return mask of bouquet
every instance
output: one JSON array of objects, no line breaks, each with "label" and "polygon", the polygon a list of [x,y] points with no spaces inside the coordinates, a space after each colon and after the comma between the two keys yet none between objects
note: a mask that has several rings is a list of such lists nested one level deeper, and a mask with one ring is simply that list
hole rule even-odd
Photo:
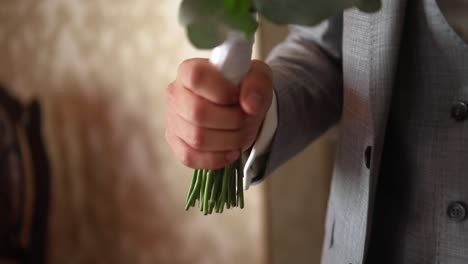
[{"label": "bouquet", "polygon": [[[186,29],[188,38],[195,47],[202,49],[209,49],[214,48],[210,60],[221,72],[226,78],[236,84],[240,83],[249,69],[252,52],[253,37],[258,27],[254,13],[258,13],[272,22],[279,25],[292,24],[308,26],[313,26],[347,8],[355,7],[365,12],[377,12],[381,7],[381,0],[183,0],[180,6],[179,15],[180,22]],[[236,162],[223,168],[215,170],[198,169],[194,171],[186,202],[186,210],[197,205],[197,200],[201,211],[206,215],[215,212],[222,213],[225,208],[244,207],[243,162],[242,164],[242,155]]]}]

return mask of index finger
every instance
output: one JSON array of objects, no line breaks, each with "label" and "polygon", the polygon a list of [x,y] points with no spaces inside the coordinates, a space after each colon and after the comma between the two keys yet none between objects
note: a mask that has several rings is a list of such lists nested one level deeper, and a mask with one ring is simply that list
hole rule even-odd
[{"label": "index finger", "polygon": [[216,67],[210,63],[207,59],[191,59],[185,61],[179,66],[178,75],[183,86],[199,96],[216,104],[227,105],[232,105],[238,103],[239,99],[239,94],[240,92],[238,87],[223,77]]}]

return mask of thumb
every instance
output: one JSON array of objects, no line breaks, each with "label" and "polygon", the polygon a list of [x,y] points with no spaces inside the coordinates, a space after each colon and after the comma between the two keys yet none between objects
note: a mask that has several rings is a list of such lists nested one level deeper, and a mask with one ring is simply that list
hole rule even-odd
[{"label": "thumb", "polygon": [[268,110],[271,104],[273,91],[272,72],[269,66],[263,62],[258,60],[254,60],[251,64],[251,68],[249,72],[242,83],[241,87],[240,96],[240,101],[241,107],[245,113],[255,116],[265,114]]}]

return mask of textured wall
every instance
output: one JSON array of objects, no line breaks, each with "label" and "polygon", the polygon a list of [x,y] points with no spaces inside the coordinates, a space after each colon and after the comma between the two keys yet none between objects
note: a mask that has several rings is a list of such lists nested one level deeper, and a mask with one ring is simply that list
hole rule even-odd
[{"label": "textured wall", "polygon": [[0,81],[8,86],[21,99],[26,100],[32,96],[38,96],[45,109],[45,138],[52,165],[52,199],[49,238],[49,263],[204,263],[260,263],[263,256],[262,193],[260,188],[254,188],[247,193],[247,209],[241,213],[237,211],[206,218],[195,212],[182,212],[190,171],[177,164],[171,155],[164,141],[164,97],[165,87],[175,75],[177,64],[186,57],[207,56],[190,48],[181,29],[177,25],[176,11],[179,1],[167,0],[1,0],[0,5]]},{"label": "textured wall", "polygon": [[[335,151],[336,139],[336,129],[332,130],[320,138],[295,157],[281,167],[270,177],[266,183],[268,194],[269,243],[271,264],[279,264],[292,263],[299,264],[320,263],[321,254],[324,231],[324,223],[328,197],[330,181]],[[274,45],[282,40],[287,33],[287,29],[283,27],[277,27],[268,23],[263,23],[261,30],[261,48],[264,58]]]}]

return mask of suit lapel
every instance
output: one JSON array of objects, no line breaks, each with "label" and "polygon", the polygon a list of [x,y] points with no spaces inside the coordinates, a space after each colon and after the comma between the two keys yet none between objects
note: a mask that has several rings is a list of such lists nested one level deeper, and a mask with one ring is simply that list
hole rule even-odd
[{"label": "suit lapel", "polygon": [[393,89],[395,84],[403,28],[406,12],[406,6],[407,0],[390,0],[384,2],[385,12],[381,12],[370,17],[371,23],[371,39],[369,47],[368,45],[370,55],[369,72],[370,113],[372,118],[372,127],[374,138],[374,146],[371,171],[369,185],[369,196],[368,219],[366,239],[366,253],[368,246],[372,222],[377,184],[380,173],[381,157],[382,155],[391,103]]},{"label": "suit lapel", "polygon": [[383,0],[383,6],[381,11],[371,15],[355,10],[349,11],[345,13],[344,22],[344,60],[348,59],[352,64],[344,74],[349,85],[359,85],[355,89],[359,90],[358,93],[369,100],[368,104],[372,125],[373,132],[377,134],[384,131],[387,119],[395,76],[403,24],[405,16],[406,4],[406,0]]},{"label": "suit lapel", "polygon": [[370,17],[371,23],[371,39],[369,47],[370,59],[369,67],[370,81],[369,90],[370,88],[370,106],[374,132],[378,135],[384,136],[392,96],[392,92],[395,81],[401,39],[406,10],[406,0],[392,0],[384,2],[385,12],[380,12]]},{"label": "suit lapel", "polygon": [[372,15],[366,14],[355,10],[346,12],[344,17],[343,58],[345,87],[351,87],[352,92],[362,101],[359,106],[361,115],[360,120],[366,129],[361,132],[368,135],[362,135],[367,143],[372,146],[372,156],[368,195],[368,207],[366,237],[366,249],[371,228],[376,185],[379,174],[380,163],[391,101],[397,65],[407,0],[382,0],[383,4],[382,10]]}]

